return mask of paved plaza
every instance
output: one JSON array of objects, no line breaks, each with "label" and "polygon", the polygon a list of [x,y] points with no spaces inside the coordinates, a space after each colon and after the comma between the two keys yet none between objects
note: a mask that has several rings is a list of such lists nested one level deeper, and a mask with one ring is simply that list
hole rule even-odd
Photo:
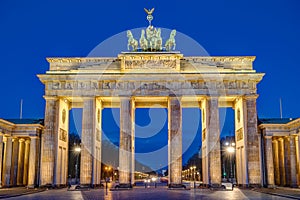
[{"label": "paved plaza", "polygon": [[[63,189],[49,190],[41,192],[14,197],[8,199],[15,200],[27,200],[25,199],[36,200],[44,199],[67,200],[87,200],[91,199],[94,200],[98,199],[109,200],[129,200],[136,199],[134,200],[170,199],[174,200],[197,199],[240,199],[270,199],[274,200],[279,199],[300,199],[300,190],[298,189],[294,190],[285,188],[283,189],[258,189],[258,191],[253,190],[249,189],[242,189],[236,188],[232,191],[215,191],[207,189],[175,190],[169,190],[164,187],[156,188],[148,188],[146,189],[141,187],[139,188],[135,188],[131,190],[113,191],[107,190],[107,194],[105,189],[94,189],[82,191],[75,190],[73,191],[68,191],[67,189]],[[277,193],[276,195],[266,194],[271,192]]]}]

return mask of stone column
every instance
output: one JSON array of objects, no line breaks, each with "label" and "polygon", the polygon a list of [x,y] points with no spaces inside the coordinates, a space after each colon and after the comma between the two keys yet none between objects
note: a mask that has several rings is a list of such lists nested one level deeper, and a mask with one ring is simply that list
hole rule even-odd
[{"label": "stone column", "polygon": [[267,183],[268,187],[274,188],[274,170],[273,155],[272,140],[272,136],[265,136],[265,151],[266,165],[267,179]]},{"label": "stone column", "polygon": [[34,137],[32,137],[30,142],[29,159],[28,179],[28,187],[34,188],[34,187],[36,183],[36,179],[37,163],[37,153],[38,139]]},{"label": "stone column", "polygon": [[182,170],[182,110],[180,100],[178,97],[174,96],[170,96],[168,100],[168,150],[169,168],[168,166],[169,172],[169,183],[171,187],[174,184],[181,184],[182,182],[182,178],[181,174]]},{"label": "stone column", "polygon": [[211,97],[208,101],[208,112],[210,112],[206,114],[210,116],[208,116],[207,129],[207,133],[209,152],[209,165],[210,171],[209,169],[210,184],[213,185],[220,185],[221,183],[221,166],[220,145],[220,134],[219,115],[218,98],[216,97]]},{"label": "stone column", "polygon": [[23,185],[23,178],[24,162],[24,150],[25,146],[24,144],[25,140],[23,139],[19,139],[19,149],[18,162],[18,166],[17,181],[17,185]]},{"label": "stone column", "polygon": [[59,134],[57,132],[56,134],[57,128],[58,102],[56,97],[45,97],[46,101],[45,116],[45,122],[44,120],[45,125],[44,132],[42,135],[41,156],[41,162],[40,185],[53,184],[54,172],[55,148],[56,146],[55,141],[55,135]]},{"label": "stone column", "polygon": [[95,105],[93,115],[90,119],[94,121],[93,129],[93,133],[92,147],[92,155],[93,159],[92,164],[92,185],[99,185],[101,180],[101,140],[102,134],[101,136],[102,125],[101,127],[102,119],[102,103],[100,100],[96,99],[95,100]]},{"label": "stone column", "polygon": [[80,183],[84,185],[88,185],[93,184],[93,148],[94,150],[93,145],[95,125],[94,121],[95,109],[95,99],[93,98],[85,98],[84,101],[83,105],[82,122],[82,130],[81,151],[81,155],[80,176]]},{"label": "stone column", "polygon": [[6,187],[10,186],[11,172],[12,156],[12,137],[7,137],[6,143],[5,145],[4,162],[5,160],[3,171],[4,176],[4,180],[3,182]]},{"label": "stone column", "polygon": [[297,180],[298,180],[297,184],[298,182],[298,188],[300,185],[300,143],[299,138],[300,136],[298,135],[295,137],[296,141],[297,157],[297,171],[298,175]]},{"label": "stone column", "polygon": [[219,116],[218,97],[209,97],[202,101],[202,148],[203,152],[202,159],[204,162],[202,163],[203,173],[204,171],[203,178],[204,184],[215,186],[219,186],[221,183],[221,167],[220,144],[220,137]]},{"label": "stone column", "polygon": [[12,158],[12,162],[11,179],[11,185],[15,186],[17,185],[17,181],[18,165],[18,161],[19,145],[19,139],[17,138],[13,138],[13,147]]},{"label": "stone column", "polygon": [[279,138],[278,140],[279,156],[279,163],[280,179],[280,186],[285,186],[286,184],[285,166],[285,158],[284,154],[285,156],[284,149],[284,140],[283,138]]},{"label": "stone column", "polygon": [[291,186],[291,172],[290,168],[291,170],[290,153],[290,138],[288,137],[284,137],[284,152],[285,164],[284,168],[285,168],[286,186]]},{"label": "stone column", "polygon": [[290,165],[291,181],[290,186],[293,187],[297,187],[297,174],[296,157],[296,144],[295,137],[296,137],[295,135],[291,135],[290,138]]},{"label": "stone column", "polygon": [[278,140],[273,140],[273,153],[274,167],[275,181],[275,185],[280,185],[280,174],[279,159],[279,153]]},{"label": "stone column", "polygon": [[23,181],[23,185],[27,185],[28,181],[28,170],[29,156],[30,144],[30,140],[28,139],[26,139],[25,144],[24,160],[24,168]]},{"label": "stone column", "polygon": [[131,152],[131,184],[133,185],[135,182],[135,103],[133,99],[131,101],[132,106],[131,107],[131,147],[132,145]]},{"label": "stone column", "polygon": [[2,154],[3,156],[3,136],[1,132],[0,134],[0,189],[2,186],[2,177],[3,173],[2,173],[4,161]]},{"label": "stone column", "polygon": [[123,96],[121,97],[120,98],[120,135],[119,156],[119,180],[121,184],[129,184],[131,183],[130,170],[131,172],[132,152],[132,116],[134,116],[132,112],[132,102],[130,97],[127,97]]},{"label": "stone column", "polygon": [[245,149],[247,157],[246,158],[246,164],[247,168],[248,176],[246,179],[250,185],[256,186],[261,185],[261,174],[260,170],[259,145],[259,141],[258,137],[259,137],[257,129],[257,116],[256,103],[257,95],[253,95],[255,96],[245,96],[246,110],[243,111],[246,115],[246,119],[245,123],[246,127],[246,139],[245,143],[246,143]]}]

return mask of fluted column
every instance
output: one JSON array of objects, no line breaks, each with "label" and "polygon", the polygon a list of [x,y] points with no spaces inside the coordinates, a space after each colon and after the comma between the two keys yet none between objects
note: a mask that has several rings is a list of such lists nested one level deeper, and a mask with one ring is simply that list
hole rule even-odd
[{"label": "fluted column", "polygon": [[13,147],[12,158],[12,162],[11,179],[11,185],[16,186],[17,184],[17,179],[18,165],[18,161],[19,145],[19,139],[17,138],[13,138]]},{"label": "fluted column", "polygon": [[265,149],[266,163],[267,179],[267,183],[268,187],[274,187],[274,168],[273,157],[272,140],[272,136],[265,136]]},{"label": "fluted column", "polygon": [[245,140],[246,138],[245,144],[246,158],[245,160],[247,168],[247,176],[246,181],[248,178],[248,183],[251,185],[255,186],[257,185],[261,185],[261,173],[259,165],[260,167],[259,147],[259,143],[257,127],[257,116],[256,103],[257,95],[252,95],[254,96],[246,96],[245,99],[246,107],[244,107],[247,109],[242,112],[246,114],[245,126],[246,124],[246,135]]},{"label": "fluted column", "polygon": [[279,156],[279,163],[280,179],[280,186],[285,186],[286,184],[285,166],[285,159],[284,154],[285,156],[284,149],[284,140],[283,138],[279,138],[278,140]]},{"label": "fluted column", "polygon": [[28,179],[28,187],[34,187],[36,183],[36,179],[37,163],[37,153],[38,139],[34,137],[32,137],[30,142],[29,159]]},{"label": "fluted column", "polygon": [[181,184],[182,182],[182,178],[181,174],[182,170],[182,110],[180,100],[178,97],[174,96],[170,96],[168,102],[168,135],[169,135],[168,139],[169,157],[168,155],[169,163],[169,184]]},{"label": "fluted column", "polygon": [[96,98],[95,105],[95,110],[94,115],[95,126],[94,124],[95,132],[93,142],[93,152],[94,150],[93,157],[93,179],[92,184],[95,185],[99,185],[101,181],[101,146],[102,134],[101,136],[102,130],[102,104],[101,100],[97,99]]},{"label": "fluted column", "polygon": [[28,181],[28,170],[29,156],[30,144],[30,140],[28,139],[25,140],[25,145],[24,160],[24,166],[23,181],[23,185],[27,185]]},{"label": "fluted column", "polygon": [[2,173],[4,161],[3,158],[2,154],[3,156],[3,136],[1,132],[0,135],[0,189],[2,186],[2,177],[3,173]]},{"label": "fluted column", "polygon": [[120,98],[120,135],[119,156],[119,179],[120,183],[125,184],[130,184],[131,182],[131,176],[130,176],[132,160],[132,148],[133,148],[132,141],[132,117],[134,116],[132,112],[132,102],[130,97],[127,97],[123,96],[121,97]]},{"label": "fluted column", "polygon": [[280,174],[279,163],[279,159],[278,140],[273,140],[273,154],[274,166],[275,182],[276,185],[280,185]]},{"label": "fluted column", "polygon": [[8,137],[5,139],[7,139],[5,144],[4,161],[4,166],[3,170],[4,176],[4,181],[3,179],[4,186],[10,186],[11,172],[12,156],[12,137]]},{"label": "fluted column", "polygon": [[290,153],[290,139],[287,135],[287,137],[284,137],[284,152],[285,164],[284,169],[285,167],[286,184],[287,186],[291,186],[291,172],[290,168],[291,170]]},{"label": "fluted column", "polygon": [[202,113],[202,157],[203,179],[204,183],[209,185],[218,186],[221,184],[221,168],[220,145],[220,137],[219,116],[218,97],[209,97],[201,101]]},{"label": "fluted column", "polygon": [[296,169],[297,171],[296,160],[296,148],[295,137],[296,137],[295,135],[291,135],[290,138],[290,167],[291,181],[290,186],[293,187],[297,187],[297,173]]},{"label": "fluted column", "polygon": [[45,125],[44,132],[42,135],[41,157],[41,170],[40,185],[53,184],[54,172],[55,149],[56,145],[55,140],[55,135],[57,135],[57,122],[58,106],[58,102],[56,97],[45,97],[46,101],[45,116],[45,122],[44,120]]},{"label": "fluted column", "polygon": [[17,181],[17,185],[23,185],[23,178],[24,162],[24,156],[25,144],[24,146],[25,140],[23,139],[19,139],[19,149],[18,162],[18,166]]},{"label": "fluted column", "polygon": [[85,98],[84,101],[83,105],[82,122],[82,133],[81,150],[81,154],[80,175],[80,183],[86,185],[94,184],[93,183],[93,151],[93,144],[95,128],[94,124],[95,104],[95,99],[93,98]]}]

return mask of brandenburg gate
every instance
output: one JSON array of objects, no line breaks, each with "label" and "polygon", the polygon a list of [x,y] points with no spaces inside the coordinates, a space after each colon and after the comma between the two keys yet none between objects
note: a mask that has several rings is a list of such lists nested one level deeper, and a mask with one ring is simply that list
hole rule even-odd
[{"label": "brandenburg gate", "polygon": [[233,107],[235,114],[235,123],[237,179],[239,185],[261,185],[260,152],[260,139],[257,127],[257,113],[256,109],[257,89],[257,84],[261,81],[264,74],[256,72],[253,68],[253,62],[256,58],[250,56],[186,57],[179,52],[174,51],[176,30],[171,31],[170,37],[163,49],[160,34],[161,30],[154,28],[151,24],[153,10],[147,10],[149,25],[147,29],[142,31],[138,50],[138,41],[134,39],[131,31],[127,31],[128,41],[128,48],[132,47],[132,51],[120,53],[117,57],[97,57],[47,58],[51,68],[44,74],[37,75],[45,87],[46,108],[45,113],[45,129],[42,135],[40,173],[40,185],[65,185],[67,181],[68,169],[68,156],[69,110],[73,108],[83,108],[82,117],[80,183],[88,185],[100,185],[101,165],[101,158],[102,108],[120,108],[119,178],[120,184],[134,184],[135,158],[135,108],[163,107],[168,109],[168,153],[169,187],[182,185],[182,108],[201,108],[202,118],[202,171],[204,184],[215,186],[221,185],[220,128],[219,107]]},{"label": "brandenburg gate", "polygon": [[46,102],[45,121],[45,131],[42,136],[41,165],[41,185],[52,184],[57,185],[66,184],[67,178],[69,109],[74,108],[83,108],[82,121],[82,147],[80,177],[81,184],[100,184],[101,156],[101,130],[102,108],[120,107],[120,118],[119,179],[120,183],[134,183],[134,162],[135,108],[144,108],[156,106],[168,108],[168,142],[169,184],[181,184],[182,158],[182,108],[191,107],[200,108],[202,112],[202,170],[204,184],[221,184],[221,176],[219,107],[233,107],[235,112],[237,174],[238,183],[245,185],[261,183],[259,148],[259,135],[257,129],[257,113],[256,109],[257,85],[264,75],[253,70],[252,63],[256,57],[185,57],[178,52],[123,52],[116,58],[47,58],[51,69],[38,77],[45,85],[45,97]]}]

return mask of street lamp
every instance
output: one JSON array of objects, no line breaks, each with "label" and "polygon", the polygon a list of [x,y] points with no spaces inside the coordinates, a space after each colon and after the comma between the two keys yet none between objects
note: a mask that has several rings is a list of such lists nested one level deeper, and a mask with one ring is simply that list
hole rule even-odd
[{"label": "street lamp", "polygon": [[235,144],[236,143],[231,143],[230,146],[229,145],[226,149],[226,152],[229,153],[230,170],[230,179],[234,178],[232,177],[233,175],[232,160],[232,155],[235,151],[235,146],[234,148]]},{"label": "street lamp", "polygon": [[78,179],[79,169],[78,170],[79,166],[79,157],[81,150],[81,149],[78,145],[77,148],[76,146],[74,150],[76,153],[77,157],[75,167],[75,183],[77,184],[78,183]]}]

